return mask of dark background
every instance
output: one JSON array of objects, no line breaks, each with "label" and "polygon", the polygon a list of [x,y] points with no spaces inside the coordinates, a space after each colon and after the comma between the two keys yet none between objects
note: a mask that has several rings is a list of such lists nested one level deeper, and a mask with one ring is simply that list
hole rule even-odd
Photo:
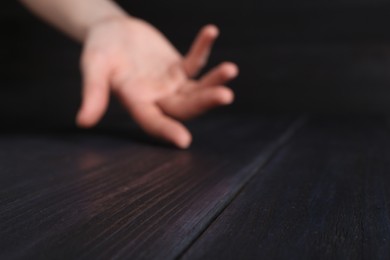
[{"label": "dark background", "polygon": [[[211,66],[225,59],[237,62],[241,68],[241,77],[231,84],[237,94],[237,101],[232,108],[221,110],[226,112],[235,111],[267,113],[279,112],[358,113],[387,113],[390,109],[390,2],[382,0],[292,1],[283,0],[269,1],[244,0],[240,1],[179,1],[127,0],[118,2],[132,14],[145,19],[163,31],[182,52],[186,51],[198,29],[206,23],[214,23],[220,26],[222,34],[211,59]],[[4,125],[50,124],[73,125],[74,117],[80,102],[80,75],[78,70],[80,46],[36,18],[15,1],[5,1],[0,9],[0,74],[0,117]],[[114,101],[105,120],[122,120],[125,114]]]}]

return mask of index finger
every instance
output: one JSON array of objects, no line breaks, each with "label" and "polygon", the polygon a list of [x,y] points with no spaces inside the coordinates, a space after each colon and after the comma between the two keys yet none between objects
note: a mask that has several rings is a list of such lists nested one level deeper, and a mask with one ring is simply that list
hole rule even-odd
[{"label": "index finger", "polygon": [[183,65],[186,72],[189,77],[193,77],[197,75],[202,68],[206,65],[213,45],[215,41],[219,34],[218,28],[214,25],[206,25],[200,32],[196,38],[190,50],[184,59]]}]

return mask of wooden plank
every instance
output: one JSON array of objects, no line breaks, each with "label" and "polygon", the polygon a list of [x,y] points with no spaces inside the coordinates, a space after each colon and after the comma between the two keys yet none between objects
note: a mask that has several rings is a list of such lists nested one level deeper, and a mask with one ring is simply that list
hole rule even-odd
[{"label": "wooden plank", "polygon": [[299,124],[287,130],[293,120],[287,118],[241,117],[227,116],[218,120],[212,119],[197,123],[194,127],[196,142],[189,151],[180,151],[165,147],[133,143],[123,136],[98,135],[93,137],[74,135],[15,137],[6,136],[0,139],[0,183],[5,183],[0,192],[0,258],[124,258],[173,258],[181,254],[230,201],[257,169],[263,165],[277,148],[289,138]]},{"label": "wooden plank", "polygon": [[390,193],[388,187],[390,183],[390,136],[383,119],[327,120],[323,118],[312,121],[287,145],[274,158],[268,165],[259,171],[250,183],[185,254],[183,259],[388,259],[390,255],[390,214],[389,209]]}]

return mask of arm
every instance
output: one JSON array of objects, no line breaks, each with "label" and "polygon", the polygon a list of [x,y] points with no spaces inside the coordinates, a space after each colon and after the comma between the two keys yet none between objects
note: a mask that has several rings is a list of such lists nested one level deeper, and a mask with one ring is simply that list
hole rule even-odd
[{"label": "arm", "polygon": [[104,114],[108,105],[110,92],[116,94],[125,108],[146,133],[158,138],[172,143],[181,148],[187,148],[190,144],[192,139],[190,131],[180,122],[196,117],[215,107],[232,103],[233,99],[233,92],[224,85],[238,75],[238,69],[235,64],[226,62],[218,66],[199,79],[195,80],[200,70],[206,65],[211,48],[219,33],[217,28],[212,25],[205,26],[196,38],[187,55],[182,56],[158,30],[146,22],[128,15],[111,0],[22,0],[23,3],[41,17],[83,43],[84,47],[81,59],[81,67],[83,78],[83,101],[77,117],[77,124],[81,127],[91,127],[97,124]]},{"label": "arm", "polygon": [[110,0],[21,0],[21,2],[37,15],[66,33],[78,41],[83,42],[87,34],[88,30],[97,24],[111,18],[127,17],[127,14],[114,2]]}]

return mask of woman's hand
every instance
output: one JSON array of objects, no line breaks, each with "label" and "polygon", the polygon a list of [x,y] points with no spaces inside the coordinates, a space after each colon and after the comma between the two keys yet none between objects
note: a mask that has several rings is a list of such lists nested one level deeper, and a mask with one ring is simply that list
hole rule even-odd
[{"label": "woman's hand", "polygon": [[235,64],[226,62],[216,67],[198,80],[194,79],[207,62],[213,44],[218,35],[218,29],[210,24],[201,30],[189,52],[184,58],[177,51],[161,33],[149,24],[139,19],[127,18],[110,18],[95,25],[87,32],[81,64],[84,81],[83,86],[83,103],[77,118],[78,125],[82,127],[92,127],[100,120],[107,108],[111,90],[115,93],[122,102],[124,106],[143,130],[153,136],[170,142],[181,148],[187,148],[191,142],[191,134],[180,122],[197,116],[215,107],[232,103],[234,98],[233,92],[224,85],[238,75],[238,69]]}]

